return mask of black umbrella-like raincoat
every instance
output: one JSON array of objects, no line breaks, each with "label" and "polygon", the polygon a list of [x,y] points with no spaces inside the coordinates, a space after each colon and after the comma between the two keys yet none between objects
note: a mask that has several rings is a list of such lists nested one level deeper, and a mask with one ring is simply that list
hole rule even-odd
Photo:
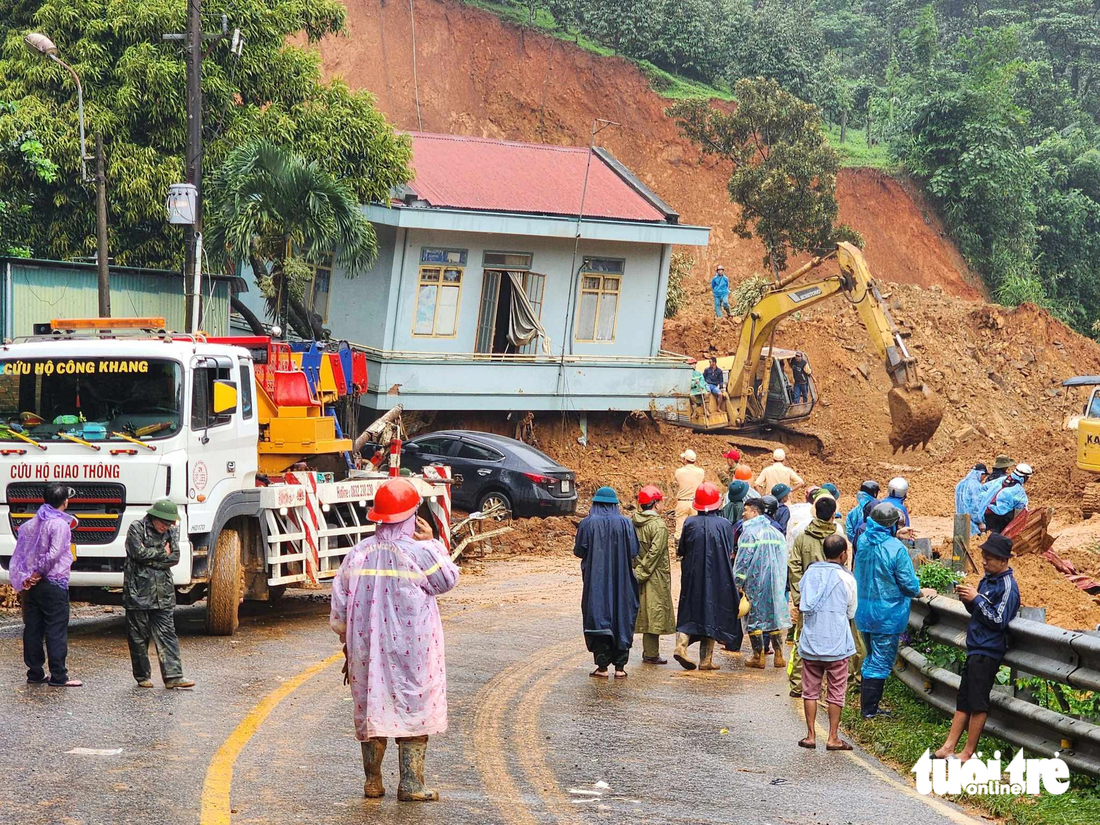
[{"label": "black umbrella-like raincoat", "polygon": [[592,650],[592,636],[610,636],[617,649],[629,649],[633,641],[635,624],[639,606],[638,586],[632,567],[632,561],[639,552],[639,544],[632,522],[620,513],[617,504],[592,503],[590,514],[580,522],[575,541],[574,554],[580,558],[583,583],[582,603],[583,627],[588,648]]},{"label": "black umbrella-like raincoat", "polygon": [[743,635],[738,614],[739,596],[734,580],[731,557],[734,545],[733,527],[729,521],[715,513],[705,513],[686,519],[676,553],[681,557],[681,587],[677,616],[677,632],[690,635],[692,642],[704,637],[715,639],[736,650],[741,647]]}]

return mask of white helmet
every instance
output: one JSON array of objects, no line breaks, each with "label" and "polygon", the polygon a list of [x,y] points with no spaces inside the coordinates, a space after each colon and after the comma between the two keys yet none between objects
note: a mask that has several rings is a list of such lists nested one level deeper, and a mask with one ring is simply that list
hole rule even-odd
[{"label": "white helmet", "polygon": [[1028,479],[1034,472],[1031,466],[1025,463],[1020,463],[1015,466],[1012,474],[1020,476],[1022,480]]},{"label": "white helmet", "polygon": [[785,451],[781,448],[776,448],[773,453],[773,459],[777,462],[781,462],[785,460],[786,456]]},{"label": "white helmet", "polygon": [[903,477],[895,477],[888,482],[887,491],[887,496],[904,500],[909,492],[909,482]]}]

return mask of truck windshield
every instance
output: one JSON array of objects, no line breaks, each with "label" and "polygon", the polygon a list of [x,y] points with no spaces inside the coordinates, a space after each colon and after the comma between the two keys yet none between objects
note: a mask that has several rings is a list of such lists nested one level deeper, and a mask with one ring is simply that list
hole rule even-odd
[{"label": "truck windshield", "polygon": [[142,440],[164,438],[178,433],[181,423],[181,369],[178,363],[162,359],[103,358],[41,358],[0,360],[0,441],[32,439],[36,441],[70,440],[74,437],[85,441],[120,440],[119,435]]}]

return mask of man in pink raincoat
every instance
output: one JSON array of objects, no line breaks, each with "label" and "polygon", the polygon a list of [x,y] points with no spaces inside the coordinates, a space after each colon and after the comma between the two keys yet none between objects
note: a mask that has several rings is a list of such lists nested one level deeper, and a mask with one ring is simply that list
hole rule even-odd
[{"label": "man in pink raincoat", "polygon": [[357,545],[344,560],[333,583],[330,625],[345,644],[347,675],[353,695],[356,737],[361,743],[365,775],[364,795],[370,799],[384,796],[381,767],[388,736],[396,739],[399,750],[400,781],[398,791],[399,801],[436,801],[439,793],[424,786],[424,760],[428,736],[446,731],[447,715],[444,637],[435,597],[454,588],[459,574],[442,543],[432,538],[430,525],[415,516],[422,500],[409,480],[395,477],[382,484],[367,518],[379,524],[375,534]]}]

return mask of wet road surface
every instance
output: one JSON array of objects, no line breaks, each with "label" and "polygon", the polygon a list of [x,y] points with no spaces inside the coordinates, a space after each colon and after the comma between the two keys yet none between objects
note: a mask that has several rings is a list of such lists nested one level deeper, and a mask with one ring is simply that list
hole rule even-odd
[{"label": "wet road surface", "polygon": [[[138,690],[130,674],[121,614],[82,609],[70,633],[69,671],[87,686],[66,690],[24,684],[19,626],[9,619],[0,632],[0,764],[0,822],[99,823],[354,823],[369,821],[532,824],[539,823],[879,823],[923,825],[973,821],[956,806],[918,796],[907,780],[865,754],[813,752],[795,747],[804,730],[798,701],[788,698],[782,670],[745,671],[739,654],[716,653],[723,670],[708,674],[638,664],[639,642],[626,680],[593,679],[579,626],[580,573],[570,559],[543,558],[491,563],[481,575],[465,575],[454,592],[440,599],[447,642],[450,730],[429,743],[427,773],[444,800],[431,805],[397,804],[396,748],[391,744],[385,762],[386,799],[364,800],[359,748],[353,737],[349,691],[342,685],[336,636],[328,629],[326,594],[295,591],[277,605],[248,605],[236,637],[203,636],[201,606],[177,610],[185,670],[199,685],[190,691]],[[672,638],[665,637],[661,652],[671,660]]]}]

